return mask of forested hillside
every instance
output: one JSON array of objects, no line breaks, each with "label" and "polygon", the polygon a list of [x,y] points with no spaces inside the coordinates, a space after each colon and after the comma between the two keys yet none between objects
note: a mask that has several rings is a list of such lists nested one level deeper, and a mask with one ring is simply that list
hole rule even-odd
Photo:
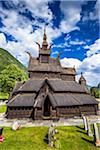
[{"label": "forested hillside", "polygon": [[28,79],[27,68],[22,64],[14,57],[7,51],[1,48],[0,49],[0,97],[1,101],[3,99],[7,99],[10,93],[14,87],[17,81],[18,82],[22,82],[27,80]]},{"label": "forested hillside", "polygon": [[7,51],[1,48],[0,49],[0,72],[4,69],[5,69],[7,65],[13,64],[17,65],[20,69],[25,70],[26,70],[26,67],[22,64],[13,56]]}]

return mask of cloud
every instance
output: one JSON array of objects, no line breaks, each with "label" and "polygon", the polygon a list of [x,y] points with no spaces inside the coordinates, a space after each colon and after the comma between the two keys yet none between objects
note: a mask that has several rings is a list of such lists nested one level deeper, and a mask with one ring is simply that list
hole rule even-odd
[{"label": "cloud", "polygon": [[[25,9],[25,7],[31,12],[33,17],[35,16],[46,19],[49,21],[52,20],[53,17],[52,12],[49,8],[48,3],[49,2],[52,0],[43,0],[45,1],[41,0],[33,1],[35,0],[23,0],[23,2],[27,5],[23,8]],[[19,1],[20,3],[20,0]]]},{"label": "cloud", "polygon": [[90,57],[85,58],[82,63],[78,69],[79,72],[83,71],[84,73],[84,75],[86,79],[88,84],[93,86],[97,85],[100,81],[100,54],[95,54]]},{"label": "cloud", "polygon": [[4,34],[2,33],[0,33],[0,47],[2,47],[6,45],[6,38]]},{"label": "cloud", "polygon": [[93,72],[95,70],[96,71],[96,67],[98,71],[96,72],[94,73],[98,73],[98,72],[100,69],[99,70],[100,65],[100,61],[99,57],[100,59],[100,54],[95,54],[90,57],[88,57],[83,60],[81,65],[80,66],[79,70],[81,73],[82,69],[84,73],[86,71]]},{"label": "cloud", "polygon": [[[87,84],[93,86],[97,85],[100,81],[100,39],[98,39],[94,42],[95,43],[89,46],[87,45],[83,47],[90,50],[87,51],[87,57],[81,61],[77,59],[73,58],[65,58],[61,59],[61,62],[62,66],[67,67],[73,67],[75,64],[75,67],[77,71],[77,77],[76,75],[77,82],[80,76],[80,73],[83,72],[83,74],[87,81]],[[71,44],[77,44],[75,43],[79,44],[76,42]],[[81,44],[85,44],[84,41],[83,43],[79,43]]]},{"label": "cloud", "polygon": [[99,20],[100,18],[99,19],[100,15],[99,17],[100,13],[100,1],[98,0],[97,0],[96,4],[94,8],[94,11],[89,13],[89,16],[90,20]]},{"label": "cloud", "polygon": [[48,2],[50,2],[53,0],[43,0],[45,1],[41,0],[36,0],[38,1],[30,0],[13,0],[9,1],[11,0],[7,0],[3,3],[5,3],[5,5],[9,7],[10,10],[10,8],[15,10],[14,8],[18,8],[16,10],[18,13],[23,13],[21,14],[25,13],[30,12],[33,18],[36,16],[37,17],[45,19],[47,21],[51,21],[53,17],[52,11],[49,9]]},{"label": "cloud", "polygon": [[79,22],[81,18],[81,14],[80,16],[81,11],[81,7],[83,3],[83,1],[72,1],[74,2],[68,1],[61,1],[61,3],[60,7],[62,12],[64,16],[64,18],[61,22],[60,25],[61,31],[65,33],[67,32],[67,33],[72,31],[75,30],[79,30],[79,28],[80,27],[76,26],[77,22]]},{"label": "cloud", "polygon": [[[70,49],[72,48],[71,47],[72,45],[83,46],[86,48],[88,47],[83,45],[86,45],[86,42],[84,41],[79,41],[79,39],[71,40],[71,38],[69,35],[67,38],[66,36],[64,43],[56,44],[58,45],[53,45],[53,48],[60,48],[65,50],[63,51],[74,51]],[[80,47],[76,48],[80,50]]]},{"label": "cloud", "polygon": [[[57,28],[54,28],[52,23],[50,20],[52,19],[52,12],[51,14],[48,5],[48,1],[46,0],[44,2],[39,0],[37,3],[35,0],[34,5],[32,5],[32,1],[29,0],[23,1],[25,3],[25,7],[19,5],[18,9],[12,10],[14,9],[2,9],[4,8],[0,7],[1,20],[3,24],[3,26],[4,27],[0,28],[1,32],[3,32],[0,36],[1,40],[0,41],[0,46],[5,49],[7,50],[13,55],[20,61],[24,64],[26,65],[28,61],[28,57],[26,53],[25,55],[25,51],[30,51],[34,57],[37,57],[38,55],[38,47],[35,43],[37,40],[41,45],[43,38],[43,34],[44,26],[45,22],[41,23],[37,18],[37,17],[41,17],[43,20],[44,18],[50,21],[50,24],[47,26],[47,30],[46,30],[48,38],[48,42],[51,43],[53,39],[54,39],[60,36],[61,35],[61,31]],[[31,11],[32,15],[34,16],[35,20],[31,20],[25,16],[19,13],[19,11],[24,12],[25,12],[26,6],[28,10]],[[6,39],[5,35],[3,33],[10,35],[13,37],[14,37],[15,41],[9,41],[9,39]],[[21,5],[22,1],[19,0],[15,0],[17,1],[12,1],[16,6],[20,3]],[[34,27],[37,26],[37,27],[34,31]],[[8,0],[7,3],[8,5]],[[43,5],[41,4],[44,3]],[[41,5],[41,10],[40,8]],[[33,8],[34,6],[34,10]],[[37,8],[37,12],[36,10]],[[51,19],[50,18],[51,15]],[[44,11],[45,10],[47,11]]]},{"label": "cloud", "polygon": [[[33,33],[33,30],[32,23],[28,22],[28,24],[24,18],[23,20],[23,16],[20,15],[15,12],[11,11],[9,15],[9,11],[5,12],[5,15],[2,16],[2,21],[4,25],[4,27],[2,27],[2,32],[6,33],[7,35],[11,35],[18,41],[16,42],[12,42],[8,41],[9,46],[6,47],[7,49],[7,50],[11,51],[10,48],[11,45],[12,53],[14,50],[14,57],[16,52],[16,54],[18,53],[17,46],[18,44],[18,47],[23,47],[24,51],[28,50],[32,52],[33,54],[33,56],[37,56],[38,50],[38,48],[35,43],[37,40],[41,45],[43,38],[44,23],[42,24],[41,25],[38,21],[39,28],[37,28]],[[53,39],[54,39],[60,36],[61,34],[60,30],[56,28],[53,28],[51,24],[47,26],[46,33],[47,31],[48,42],[51,43]],[[5,17],[6,14],[8,14],[6,18]],[[12,15],[14,19],[12,21]],[[5,48],[5,47],[4,45],[3,48]]]},{"label": "cloud", "polygon": [[87,55],[88,57],[94,54],[99,53],[100,53],[100,39],[98,39],[94,42],[95,43],[89,46],[87,45],[83,47],[86,49],[90,49],[87,51]]},{"label": "cloud", "polygon": [[72,45],[82,45],[87,44],[83,41],[79,41],[77,38],[75,41],[70,41],[69,43]]},{"label": "cloud", "polygon": [[61,43],[56,45],[53,45],[53,48],[61,48],[70,47],[70,46],[66,41],[65,43]]},{"label": "cloud", "polygon": [[77,25],[77,24],[81,19],[81,18],[82,17],[82,20],[84,22],[89,20],[96,21],[94,20],[99,20],[99,25],[100,23],[100,1],[98,0],[96,2],[95,7],[94,5],[94,10],[89,12],[86,11],[84,14],[84,16],[82,16],[81,16],[81,15],[82,7],[83,4],[87,5],[88,0],[80,0],[82,1],[75,0],[71,0],[69,1],[61,1],[61,3],[60,7],[64,17],[61,22],[60,25],[61,31],[65,33],[67,32],[68,33],[74,30],[80,30],[80,29]]},{"label": "cloud", "polygon": [[83,23],[84,22],[90,20],[94,21],[99,20],[99,25],[100,23],[100,8],[99,10],[100,6],[100,0],[97,0],[95,6],[94,5],[94,10],[88,13],[86,11],[83,17],[82,18]]},{"label": "cloud", "polygon": [[76,72],[77,70],[77,74],[76,78],[78,82],[80,75],[81,72],[83,72],[83,76],[84,76],[86,80],[88,85],[94,86],[98,84],[100,81],[100,54],[95,54],[90,57],[85,58],[83,61],[77,60],[79,59],[71,58],[65,58],[61,59],[61,63],[63,67],[73,67],[75,64]]},{"label": "cloud", "polygon": [[[6,49],[8,51],[21,62],[25,65],[27,65],[28,61],[28,56],[25,52],[26,50],[31,52],[33,55],[34,56],[38,56],[38,52],[37,47],[35,44],[31,45],[33,44],[29,45],[26,43],[20,42],[22,41],[17,42],[13,41],[8,41],[7,43],[5,35],[2,33],[0,33],[0,47]],[[33,50],[34,48],[34,52]]]},{"label": "cloud", "polygon": [[74,67],[74,65],[76,69],[77,68],[81,65],[81,61],[77,59],[73,58],[66,58],[66,57],[60,60],[62,66],[65,67]]},{"label": "cloud", "polygon": [[60,28],[63,33],[68,33],[75,30],[79,30],[79,27],[76,27],[76,26],[72,24],[68,24],[68,22],[63,20],[62,20],[60,24]]}]

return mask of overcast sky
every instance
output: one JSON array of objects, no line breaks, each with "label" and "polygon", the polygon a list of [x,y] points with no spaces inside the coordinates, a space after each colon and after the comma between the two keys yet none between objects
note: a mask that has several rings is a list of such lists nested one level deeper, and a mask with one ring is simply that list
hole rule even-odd
[{"label": "overcast sky", "polygon": [[61,62],[63,66],[71,67],[75,66],[77,70],[77,79],[79,76],[80,72],[82,72],[87,81],[88,85],[93,85],[91,86],[97,85],[100,81],[100,48],[99,27],[100,23],[99,20],[100,16],[99,12],[100,6],[99,0],[87,1],[89,0],[72,0],[68,1],[68,0],[63,1],[63,0],[59,1],[49,0],[11,0],[13,1],[8,0],[4,1],[0,0],[0,47],[1,47],[7,50],[21,62],[27,66],[28,62],[28,57],[25,51],[30,51],[34,57],[38,57],[38,47],[35,43],[36,41],[42,44],[43,32],[44,24],[48,24],[46,28],[46,31],[49,43],[53,43],[53,45],[51,57],[57,57],[58,52],[62,52],[61,57],[60,55]]}]

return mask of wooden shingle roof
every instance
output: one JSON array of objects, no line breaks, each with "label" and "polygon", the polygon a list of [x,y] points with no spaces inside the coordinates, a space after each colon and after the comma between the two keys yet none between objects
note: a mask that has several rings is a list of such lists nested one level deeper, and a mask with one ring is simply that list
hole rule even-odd
[{"label": "wooden shingle roof", "polygon": [[19,94],[13,98],[9,101],[7,105],[10,106],[17,107],[18,106],[22,107],[25,106],[23,107],[33,106],[35,100],[34,97],[35,99],[35,94]]},{"label": "wooden shingle roof", "polygon": [[81,105],[92,104],[97,104],[99,103],[95,100],[96,99],[91,96],[92,95],[86,94],[82,94],[76,93],[71,95],[78,101],[81,101],[79,102],[83,104]]},{"label": "wooden shingle roof", "polygon": [[[75,68],[66,68],[68,67],[65,68],[60,66],[62,65],[58,64],[58,60],[54,58],[50,58],[49,63],[39,63],[39,60],[36,58],[34,58],[32,57],[29,62],[28,71],[32,71],[32,72],[37,71],[41,71],[45,72],[43,71],[52,72],[60,72],[62,74],[75,75],[76,73],[76,72]],[[50,51],[49,50],[45,51],[47,50],[42,51],[44,50],[40,51],[41,53],[45,53],[44,52],[48,54]]]},{"label": "wooden shingle roof", "polygon": [[17,92],[19,88],[24,84],[20,82],[17,82],[13,90],[13,93]]},{"label": "wooden shingle roof", "polygon": [[81,106],[79,105],[92,104],[98,104],[98,103],[94,98],[87,94],[78,94],[74,93],[74,94],[67,93],[63,94],[59,93],[54,93],[53,95],[52,93],[51,101],[52,101],[56,102],[54,103],[55,107],[58,106],[79,106],[77,105]]},{"label": "wooden shingle roof", "polygon": [[[21,106],[25,106],[42,107],[43,104],[46,97],[47,96],[48,96],[50,100],[53,107],[59,106],[57,107],[64,106],[70,106],[90,104],[98,104],[96,100],[92,97],[89,94],[87,90],[84,86],[82,86],[78,83],[74,81],[64,81],[60,79],[44,79],[46,80],[40,79],[31,79],[29,80],[23,84],[19,86],[19,85],[18,84],[15,88],[15,92],[19,93],[11,99],[8,103],[8,106],[12,106],[14,107]],[[51,93],[49,90],[47,94],[44,92],[41,93],[40,91],[41,89],[45,84],[49,86],[52,91]],[[19,90],[18,88],[19,87]],[[42,94],[39,94],[40,93]]]},{"label": "wooden shingle roof", "polygon": [[28,71],[34,71],[32,72],[37,71],[38,71],[41,72],[39,71],[46,72],[60,72],[61,70],[60,66],[53,65],[51,64],[42,63],[38,65],[30,65],[28,69]]},{"label": "wooden shingle roof", "polygon": [[34,107],[42,107],[44,103],[44,101],[46,98],[48,96],[51,103],[53,107],[60,107],[65,106],[63,107],[72,106],[80,106],[88,104],[98,104],[98,103],[94,98],[87,94],[79,94],[73,93],[75,94],[65,93],[66,94],[58,93],[48,93],[48,95],[44,96],[42,95],[44,94],[40,94],[36,99],[34,103]]},{"label": "wooden shingle roof", "polygon": [[25,91],[29,92],[27,91],[32,92],[30,91],[35,92],[39,91],[40,87],[41,87],[44,80],[34,79],[30,79],[32,80],[28,80],[24,85],[23,83],[23,87],[22,85],[18,90],[19,92],[22,91],[22,92],[24,91],[27,92]]},{"label": "wooden shingle roof", "polygon": [[13,90],[10,94],[9,99],[8,97],[8,101],[12,98],[14,93],[18,92],[18,89],[24,84],[21,82],[17,82]]},{"label": "wooden shingle roof", "polygon": [[82,93],[80,92],[84,93],[88,93],[88,91],[85,87],[74,81],[65,81],[61,79],[38,79],[32,78],[34,79],[30,79],[23,84],[20,85],[18,89],[18,86],[16,86],[14,91],[12,92],[38,92],[45,82],[47,82],[50,87],[51,87],[54,92],[75,92]]},{"label": "wooden shingle roof", "polygon": [[81,103],[77,101],[76,100],[72,95],[68,93],[64,94],[59,93],[59,94],[54,93],[53,96],[56,102],[56,106],[69,106],[80,105]]},{"label": "wooden shingle roof", "polygon": [[48,81],[52,88],[55,92],[80,92],[87,93],[88,92],[86,88],[83,86],[82,86],[78,83],[74,81],[65,81],[60,79],[56,79],[54,80],[48,80]]}]

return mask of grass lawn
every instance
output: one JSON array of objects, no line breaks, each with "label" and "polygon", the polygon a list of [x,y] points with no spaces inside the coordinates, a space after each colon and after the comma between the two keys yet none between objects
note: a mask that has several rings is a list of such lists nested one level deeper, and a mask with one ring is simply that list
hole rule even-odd
[{"label": "grass lawn", "polygon": [[0,105],[0,113],[2,113],[6,112],[6,105],[2,105],[1,107]]},{"label": "grass lawn", "polygon": [[0,150],[100,150],[99,148],[96,148],[92,142],[93,138],[89,137],[86,135],[84,130],[80,127],[70,126],[66,126],[68,127],[57,127],[59,133],[60,134],[56,135],[59,139],[59,143],[60,147],[58,148],[52,148],[48,147],[47,143],[44,140],[45,137],[47,133],[48,129],[47,127],[33,127],[21,128],[21,129],[17,131],[13,131],[9,128],[5,127],[4,130],[3,134],[5,138],[4,142],[2,143],[0,143]]}]

